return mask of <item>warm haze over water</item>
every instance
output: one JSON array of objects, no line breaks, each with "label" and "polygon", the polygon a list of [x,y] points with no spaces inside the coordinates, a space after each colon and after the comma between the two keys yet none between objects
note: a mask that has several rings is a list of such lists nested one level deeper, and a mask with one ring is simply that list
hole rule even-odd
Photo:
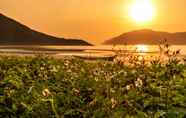
[{"label": "warm haze over water", "polygon": [[99,44],[112,37],[117,36],[125,32],[138,29],[151,29],[159,31],[174,32],[181,32],[186,31],[186,6],[185,8],[186,0],[0,0],[0,12],[28,26],[41,32],[60,37],[74,38],[78,38],[85,39],[90,42],[94,44]]}]

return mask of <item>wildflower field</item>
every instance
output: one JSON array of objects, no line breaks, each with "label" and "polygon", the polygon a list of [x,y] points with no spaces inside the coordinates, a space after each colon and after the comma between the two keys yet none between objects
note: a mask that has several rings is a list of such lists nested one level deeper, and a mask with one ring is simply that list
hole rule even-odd
[{"label": "wildflower field", "polygon": [[57,59],[45,56],[27,57],[22,57],[0,56],[0,117],[3,118],[182,118],[186,117],[186,61],[183,59],[177,59],[176,57],[170,58],[163,62],[157,58],[147,62],[143,60],[138,60],[138,58],[131,58],[129,62],[111,61],[98,60],[92,62],[74,58],[69,58]]}]

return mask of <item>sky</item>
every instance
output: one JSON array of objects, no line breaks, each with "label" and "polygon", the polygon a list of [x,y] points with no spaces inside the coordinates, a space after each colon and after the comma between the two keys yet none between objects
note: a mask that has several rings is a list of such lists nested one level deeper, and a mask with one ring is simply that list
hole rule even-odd
[{"label": "sky", "polygon": [[129,16],[128,7],[132,0],[0,0],[0,13],[1,13],[22,23],[26,25],[35,30],[59,37],[83,39],[91,43],[95,44],[99,44],[111,38],[119,35],[126,32],[139,29],[151,29],[159,31],[175,32],[186,31],[186,0],[150,0],[155,8],[155,15],[152,21],[145,24],[138,24],[133,21]]}]

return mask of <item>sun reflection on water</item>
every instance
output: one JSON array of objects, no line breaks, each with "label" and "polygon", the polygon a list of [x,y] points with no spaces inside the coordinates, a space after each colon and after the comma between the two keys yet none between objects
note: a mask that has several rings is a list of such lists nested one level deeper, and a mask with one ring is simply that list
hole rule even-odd
[{"label": "sun reflection on water", "polygon": [[137,52],[142,52],[142,53],[150,51],[149,50],[149,46],[147,45],[136,45],[136,48]]}]

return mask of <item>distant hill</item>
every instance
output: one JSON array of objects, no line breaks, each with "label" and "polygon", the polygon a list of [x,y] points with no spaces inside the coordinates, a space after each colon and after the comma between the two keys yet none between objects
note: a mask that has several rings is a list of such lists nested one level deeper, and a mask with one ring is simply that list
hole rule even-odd
[{"label": "distant hill", "polygon": [[57,38],[53,36],[48,35],[37,31],[35,31],[24,25],[10,18],[9,18],[2,14],[0,14],[0,45],[91,45],[91,44],[85,41],[77,39],[73,39]]},{"label": "distant hill", "polygon": [[186,32],[171,33],[165,32],[155,31],[147,29],[142,29],[144,30],[138,30],[130,32],[125,33],[121,35],[108,40],[103,43],[103,44],[108,45],[115,45],[130,44],[128,45],[137,44],[147,44],[151,45],[158,44],[161,43],[159,42],[165,39],[167,40],[167,43],[177,45],[182,45],[186,44]]}]

